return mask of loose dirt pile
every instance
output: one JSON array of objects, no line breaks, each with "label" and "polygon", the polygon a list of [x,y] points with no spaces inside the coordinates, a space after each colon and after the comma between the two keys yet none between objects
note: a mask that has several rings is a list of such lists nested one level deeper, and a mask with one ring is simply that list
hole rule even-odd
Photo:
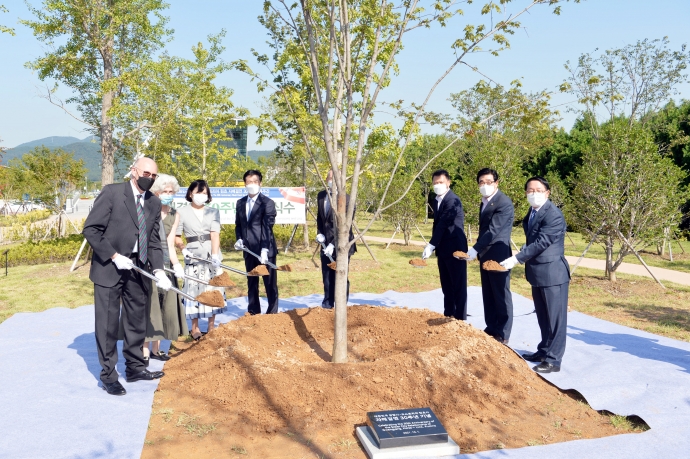
[{"label": "loose dirt pile", "polygon": [[286,264],[279,267],[281,271],[290,272],[294,271],[293,270],[291,265],[290,264]]},{"label": "loose dirt pile", "polygon": [[497,271],[504,272],[508,270],[502,266],[497,262],[493,260],[488,260],[482,264],[482,269],[489,271]]},{"label": "loose dirt pile", "polygon": [[427,266],[427,264],[425,260],[417,258],[416,258],[409,260],[409,264],[415,267],[423,267]]},{"label": "loose dirt pile", "polygon": [[224,270],[221,274],[212,278],[209,283],[213,286],[224,287],[236,287],[236,284]]},{"label": "loose dirt pile", "polygon": [[269,275],[268,269],[267,269],[265,265],[259,265],[247,273],[250,275],[257,276],[265,276]]},{"label": "loose dirt pile", "polygon": [[585,404],[574,400],[540,378],[512,350],[464,322],[446,318],[427,310],[354,306],[348,308],[348,330],[349,364],[332,364],[333,311],[318,308],[299,309],[280,314],[247,316],[219,327],[168,361],[154,401],[153,412],[142,457],[242,457],[275,458],[326,457],[366,458],[354,435],[354,427],[365,423],[366,412],[431,406],[463,453],[499,448],[511,448],[617,434],[607,419]]},{"label": "loose dirt pile", "polygon": [[211,290],[203,292],[196,297],[196,300],[200,303],[210,306],[215,307],[225,307],[225,302],[223,296],[219,291],[215,290]]},{"label": "loose dirt pile", "polygon": [[468,259],[469,257],[467,253],[460,251],[455,251],[454,253],[453,251],[453,256],[460,259]]}]

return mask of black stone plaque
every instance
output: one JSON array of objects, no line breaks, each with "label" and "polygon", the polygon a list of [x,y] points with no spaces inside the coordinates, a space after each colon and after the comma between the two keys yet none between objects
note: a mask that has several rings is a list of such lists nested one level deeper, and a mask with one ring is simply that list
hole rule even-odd
[{"label": "black stone plaque", "polygon": [[448,436],[447,432],[430,408],[425,408],[371,412],[367,413],[368,424],[373,437],[378,443],[379,448],[385,448],[443,443],[448,443]]}]

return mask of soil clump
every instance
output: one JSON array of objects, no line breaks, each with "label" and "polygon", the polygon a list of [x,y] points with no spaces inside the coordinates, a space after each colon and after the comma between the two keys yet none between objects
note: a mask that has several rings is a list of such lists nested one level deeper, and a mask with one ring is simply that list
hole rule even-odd
[{"label": "soil clump", "polygon": [[210,285],[220,287],[236,287],[236,285],[227,273],[227,272],[223,271],[220,275],[213,277],[209,282]]},{"label": "soil clump", "polygon": [[423,309],[353,306],[348,308],[348,364],[330,364],[333,337],[333,311],[319,308],[295,309],[281,314],[245,316],[217,328],[167,361],[156,395],[142,457],[236,457],[279,458],[321,457],[366,459],[354,433],[354,427],[365,424],[367,411],[431,407],[464,453],[500,448],[511,448],[620,434],[605,416],[560,391],[533,372],[515,352],[469,324]]},{"label": "soil clump", "polygon": [[455,251],[454,253],[453,251],[453,256],[460,259],[465,260],[469,258],[468,254],[464,252],[460,251]]},{"label": "soil clump", "polygon": [[213,307],[225,307],[225,302],[223,296],[221,292],[216,290],[204,291],[195,298],[200,303]]},{"label": "soil clump", "polygon": [[415,267],[423,267],[427,266],[427,264],[425,260],[417,258],[416,258],[409,260],[409,264]]},{"label": "soil clump", "polygon": [[247,273],[250,275],[255,276],[265,276],[269,275],[269,274],[268,270],[265,265],[259,265]]},{"label": "soil clump", "polygon": [[493,260],[488,260],[482,264],[482,269],[486,270],[487,271],[497,271],[504,272],[508,270],[502,266],[497,262]]}]

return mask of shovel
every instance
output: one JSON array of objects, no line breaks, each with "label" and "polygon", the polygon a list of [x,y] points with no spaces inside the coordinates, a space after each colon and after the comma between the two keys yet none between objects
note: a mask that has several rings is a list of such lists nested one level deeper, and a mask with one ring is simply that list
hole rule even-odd
[{"label": "shovel", "polygon": [[[330,255],[326,255],[330,262],[327,266],[331,267],[330,268],[335,270],[336,266],[336,264],[334,260]],[[324,251],[326,248],[325,244],[320,242],[321,247],[322,247]]]},{"label": "shovel", "polygon": [[[220,268],[221,267],[235,273],[240,274],[246,276],[250,276],[247,272],[239,270],[235,268],[226,265],[220,264]],[[192,256],[189,258],[207,263],[213,263],[209,260],[198,257]]]},{"label": "shovel", "polygon": [[[187,299],[191,301],[199,302],[200,303],[205,304],[212,307],[220,307],[214,304],[210,304],[200,301],[196,298],[189,295],[174,287],[170,287],[169,291],[170,290]],[[158,282],[158,278],[144,270],[138,267],[133,265],[132,269],[149,278],[154,281]]]},{"label": "shovel", "polygon": [[[292,271],[291,267],[288,265],[284,265],[279,267],[272,263],[267,261],[265,264],[271,268],[275,270],[290,272]],[[261,257],[247,248],[243,246],[242,250],[254,256],[261,261]]]},{"label": "shovel", "polygon": [[[209,282],[205,281],[189,275],[185,274],[184,273],[184,278],[194,282],[200,283],[206,285],[210,285]],[[164,268],[165,271],[172,274],[176,274],[175,273],[174,269]]]}]

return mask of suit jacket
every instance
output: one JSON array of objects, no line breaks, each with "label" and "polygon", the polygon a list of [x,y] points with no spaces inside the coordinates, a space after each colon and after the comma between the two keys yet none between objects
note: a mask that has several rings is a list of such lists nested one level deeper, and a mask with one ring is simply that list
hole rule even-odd
[{"label": "suit jacket", "polygon": [[[333,223],[333,206],[329,204],[329,210],[327,214],[324,207],[326,201],[328,198],[328,193],[325,189],[317,194],[317,204],[318,208],[317,213],[317,231],[325,237],[325,245],[331,244],[335,245],[336,237],[336,229]],[[349,250],[349,255],[352,256],[356,251],[356,244],[353,244]],[[354,239],[352,228],[349,229],[349,242]],[[349,205],[350,200],[350,196],[346,194],[346,206]]]},{"label": "suit jacket", "polygon": [[500,262],[510,257],[512,253],[510,244],[511,234],[514,218],[514,207],[510,198],[498,189],[495,194],[489,202],[486,209],[482,209],[480,204],[479,227],[478,239],[474,247],[478,253],[481,261],[492,260]]},{"label": "suit jacket", "polygon": [[452,253],[456,251],[461,251],[466,252],[468,249],[466,236],[464,232],[464,212],[460,198],[450,189],[441,201],[440,208],[435,198],[432,204],[434,211],[434,218],[432,234],[430,244],[434,246],[437,257],[452,257]]},{"label": "suit jacket", "polygon": [[561,211],[549,199],[536,214],[531,225],[529,223],[529,217],[531,209],[523,220],[523,228],[525,232],[527,241],[526,245],[516,257],[520,263],[525,263],[526,278],[531,285],[537,287],[544,287],[564,284],[570,280],[570,272],[568,263],[564,255],[564,241],[566,229],[565,219]]},{"label": "suit jacket", "polygon": [[[121,279],[121,273],[110,259],[116,252],[128,258],[131,254],[139,235],[137,212],[133,191],[130,182],[106,185],[94,202],[93,207],[84,224],[83,235],[92,247],[94,252],[90,272],[90,278],[93,283],[105,287],[112,287]],[[159,232],[161,205],[160,199],[147,191],[144,195],[144,212],[148,239],[147,252],[148,259],[153,270],[163,269],[163,254]]]},{"label": "suit jacket", "polygon": [[[253,252],[259,255],[262,249],[268,249],[268,256],[272,257],[277,255],[277,247],[273,231],[273,227],[275,223],[276,213],[275,205],[273,201],[259,192],[251,212],[249,221],[247,221],[246,207],[247,201],[247,195],[237,201],[236,208],[236,228],[235,226],[236,239],[242,239],[245,246]],[[245,252],[245,258],[250,255]]]}]

